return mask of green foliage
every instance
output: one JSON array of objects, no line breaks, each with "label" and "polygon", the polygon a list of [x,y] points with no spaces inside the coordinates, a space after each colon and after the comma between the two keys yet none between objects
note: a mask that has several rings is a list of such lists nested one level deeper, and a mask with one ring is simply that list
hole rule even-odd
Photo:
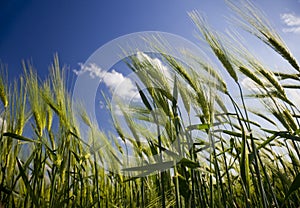
[{"label": "green foliage", "polygon": [[[141,100],[137,105],[126,106],[120,101],[118,105],[128,128],[122,128],[121,123],[113,113],[112,105],[105,95],[108,106],[111,111],[117,135],[102,132],[83,109],[79,107],[80,119],[88,128],[88,138],[82,138],[77,118],[72,110],[71,94],[66,89],[66,78],[56,55],[48,78],[43,81],[39,80],[31,65],[23,63],[24,73],[14,85],[9,85],[3,65],[0,80],[0,121],[0,207],[92,207],[299,207],[300,203],[299,147],[300,137],[299,110],[293,99],[288,95],[288,90],[298,90],[299,83],[299,67],[297,61],[282,40],[258,10],[247,1],[227,1],[230,6],[238,15],[238,21],[244,28],[269,46],[285,60],[296,73],[273,72],[247,50],[239,40],[230,34],[221,34],[209,27],[205,18],[195,12],[190,13],[202,37],[207,43],[216,59],[220,61],[219,69],[206,58],[188,54],[196,65],[188,66],[167,54],[164,50],[163,44],[154,43],[161,53],[159,57],[169,70],[169,77],[150,58],[131,56],[126,60],[128,66],[137,76],[140,82],[136,84]],[[245,78],[252,82],[256,89],[244,89],[242,83]],[[233,84],[226,82],[218,71],[226,72],[233,80]],[[140,125],[139,120],[156,127],[151,131]],[[226,87],[232,84],[240,95],[231,94]],[[133,151],[136,161],[129,161],[128,150]],[[31,136],[24,135],[24,128],[31,129]],[[285,85],[284,80],[293,80],[293,85]],[[260,108],[254,110],[250,101]],[[197,121],[192,120],[193,112],[196,116]],[[130,162],[130,166],[125,166],[125,162]],[[143,137],[148,142],[141,142]]]}]

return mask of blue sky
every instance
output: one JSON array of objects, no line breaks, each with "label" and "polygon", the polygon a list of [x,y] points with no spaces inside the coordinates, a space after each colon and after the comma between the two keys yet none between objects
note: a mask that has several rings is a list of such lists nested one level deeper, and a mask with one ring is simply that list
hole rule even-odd
[{"label": "blue sky", "polygon": [[[223,0],[153,0],[149,1],[143,0],[111,0],[107,1],[99,0],[74,0],[70,1],[62,0],[43,1],[33,0],[5,0],[0,2],[0,60],[8,66],[9,75],[12,79],[22,73],[21,60],[30,60],[42,78],[48,74],[48,66],[52,62],[54,53],[58,53],[61,63],[69,68],[70,72],[80,68],[79,63],[84,63],[94,51],[106,43],[121,36],[131,33],[145,31],[161,31],[179,35],[197,44],[198,40],[195,36],[195,27],[186,12],[197,10],[205,15],[212,26],[217,29],[223,31],[231,25],[226,22],[225,16],[230,16],[230,11]],[[296,58],[300,61],[300,2],[296,0],[252,0],[255,4],[263,10],[272,24],[284,40]],[[249,37],[248,41],[252,51],[265,57],[266,61],[279,67],[283,63],[274,61],[273,57],[263,44],[259,44]]]},{"label": "blue sky", "polygon": [[44,70],[50,62],[54,53],[58,51],[61,61],[73,67],[77,66],[77,62],[84,62],[98,47],[115,38],[129,33],[147,30],[153,30],[166,31],[182,35],[187,35],[191,32],[192,26],[186,13],[197,6],[196,1],[187,4],[182,1],[166,1],[162,3],[161,1],[142,1],[134,0],[118,1],[114,0],[110,1],[102,1],[98,0],[84,1],[79,0],[67,1],[57,1],[15,0],[0,6],[1,19],[0,44],[0,57],[3,62],[9,65],[10,70],[17,70],[20,66],[20,59],[31,59],[36,67],[39,71]]},{"label": "blue sky", "polygon": [[[205,0],[166,0],[162,1],[156,0],[149,1],[133,0],[128,0],[124,1],[118,0],[103,1],[99,0],[91,0],[87,1],[77,0],[68,1],[64,0],[43,1],[33,0],[5,0],[0,2],[0,60],[7,65],[11,76],[15,76],[22,71],[20,62],[23,59],[32,61],[40,75],[47,73],[49,63],[50,65],[54,53],[58,53],[62,63],[72,68],[78,68],[78,63],[83,62],[98,48],[105,43],[118,37],[130,33],[151,30],[168,32],[176,34],[184,37],[195,42],[194,32],[195,28],[189,18],[187,12],[195,9],[206,14],[210,23],[217,29],[227,27],[225,23],[224,16],[228,16],[229,9],[225,5],[224,1],[220,0],[207,1]],[[299,29],[298,34],[291,32],[283,32],[285,26],[280,16],[286,13],[300,17],[300,3],[296,0],[278,0],[274,1],[268,0],[261,1],[255,0],[253,2],[263,9],[274,25],[284,38],[294,54],[300,54],[296,43],[299,43]]]}]

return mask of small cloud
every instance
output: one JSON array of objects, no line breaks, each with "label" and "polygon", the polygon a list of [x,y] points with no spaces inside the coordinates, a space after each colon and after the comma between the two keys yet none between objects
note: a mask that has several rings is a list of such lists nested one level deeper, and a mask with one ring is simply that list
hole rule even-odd
[{"label": "small cloud", "polygon": [[284,13],[286,14],[282,14],[281,17],[281,18],[286,25],[289,26],[300,26],[300,17],[298,17],[295,15],[291,13]]},{"label": "small cloud", "polygon": [[103,81],[115,95],[124,99],[132,99],[136,97],[138,93],[136,86],[133,84],[132,80],[126,77],[124,77],[124,75],[114,70],[111,71],[113,72],[107,72],[103,78]]},{"label": "small cloud", "polygon": [[283,29],[283,32],[290,33],[300,34],[300,17],[295,15],[296,14],[290,13],[285,13],[280,15],[281,19],[286,26],[288,26]]},{"label": "small cloud", "polygon": [[97,77],[102,79],[105,74],[105,71],[104,71],[99,67],[95,64],[94,63],[90,64],[87,66],[81,63],[79,63],[80,69],[81,70],[73,70],[74,73],[79,76],[80,75],[84,73],[89,73],[89,75],[92,79],[93,78]]},{"label": "small cloud", "polygon": [[172,87],[173,80],[172,76],[168,67],[164,65],[162,61],[161,60],[157,58],[153,58],[142,52],[137,52],[137,57],[140,62],[146,62],[150,63],[150,64],[161,72],[165,77],[168,81],[170,86],[171,85]]},{"label": "small cloud", "polygon": [[290,28],[285,28],[284,27],[283,32],[287,33],[291,33],[300,34],[300,27],[294,27]]},{"label": "small cloud", "polygon": [[[93,79],[97,78],[101,80],[110,91],[113,95],[113,101],[122,101],[122,108],[126,109],[132,103],[137,103],[141,102],[140,95],[134,81],[137,78],[134,76],[125,76],[121,73],[113,69],[109,71],[104,70],[95,63],[92,63],[87,65],[79,64],[80,68],[81,69],[72,71],[78,76],[85,74],[89,76],[89,77]],[[157,58],[153,58],[142,52],[138,52],[137,57],[140,62],[147,62],[150,64],[163,74],[171,86],[173,81],[171,76],[170,71],[167,66],[164,65],[161,60]],[[122,115],[122,112],[119,106],[114,102],[113,108],[115,115]],[[101,110],[105,107],[102,101],[99,103]],[[129,108],[128,109],[127,113],[130,113]]]},{"label": "small cloud", "polygon": [[137,52],[137,57],[139,61],[144,62],[148,62],[153,66],[159,69],[163,72],[167,72],[168,70],[168,68],[157,58],[152,58],[146,54],[142,52]]},{"label": "small cloud", "polygon": [[137,90],[135,86],[131,80],[123,75],[123,74],[118,72],[113,69],[112,71],[107,71],[103,70],[98,66],[94,63],[87,65],[79,64],[81,68],[80,70],[73,70],[73,71],[76,75],[80,75],[84,73],[89,73],[89,76],[94,79],[96,77],[101,79],[103,83],[107,86],[114,95],[119,97],[123,99],[131,99],[136,96],[137,92]]}]

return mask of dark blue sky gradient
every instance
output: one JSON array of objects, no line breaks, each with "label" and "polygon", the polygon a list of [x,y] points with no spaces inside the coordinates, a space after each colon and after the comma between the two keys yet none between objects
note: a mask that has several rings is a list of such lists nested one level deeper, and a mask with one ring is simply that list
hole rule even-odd
[{"label": "dark blue sky gradient", "polygon": [[153,30],[166,31],[182,35],[186,35],[191,34],[192,29],[192,25],[186,12],[194,8],[193,4],[187,4],[182,1],[174,1],[168,0],[162,4],[161,1],[123,1],[111,0],[106,2],[97,0],[85,1],[78,0],[66,1],[14,1],[10,3],[1,3],[0,57],[1,61],[9,66],[10,74],[17,74],[21,71],[21,67],[20,63],[22,59],[31,60],[40,73],[44,73],[51,61],[54,53],[58,52],[61,61],[72,67],[77,67],[77,62],[84,62],[98,47],[115,38],[129,33],[147,30]]},{"label": "dark blue sky gradient", "polygon": [[[195,42],[194,32],[195,28],[186,12],[196,9],[201,12],[205,13],[209,21],[214,27],[223,29],[228,26],[224,22],[224,16],[228,15],[229,10],[225,5],[224,1],[220,0],[206,1],[208,0],[190,0],[186,1],[180,0],[154,0],[150,1],[142,0],[111,0],[107,1],[97,0],[74,0],[70,1],[64,0],[43,1],[33,0],[2,0],[0,4],[0,60],[8,66],[10,78],[22,73],[21,62],[22,59],[32,61],[39,74],[42,76],[48,72],[48,66],[52,61],[54,53],[58,53],[62,64],[66,64],[71,69],[78,68],[78,63],[83,62],[98,48],[110,40],[129,33],[151,30],[169,32],[182,36]],[[280,17],[280,13],[287,12],[300,13],[300,4],[295,0],[279,0],[275,2],[270,0],[261,1],[255,0],[254,2],[264,9],[271,21],[276,23],[277,29],[281,30]],[[287,34],[288,39],[293,41],[299,37],[293,35]],[[293,50],[294,44],[290,44]]]}]

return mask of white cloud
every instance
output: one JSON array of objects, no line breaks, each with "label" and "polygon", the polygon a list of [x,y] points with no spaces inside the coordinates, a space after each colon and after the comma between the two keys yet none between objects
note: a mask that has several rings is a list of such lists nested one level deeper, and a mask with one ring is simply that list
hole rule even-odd
[{"label": "white cloud", "polygon": [[300,17],[297,17],[296,15],[289,13],[284,13],[286,14],[281,14],[281,18],[286,25],[289,26],[299,26],[300,24]]},{"label": "white cloud", "polygon": [[300,34],[300,17],[295,15],[296,14],[289,13],[285,13],[280,15],[281,19],[286,26],[288,26],[283,29],[283,32],[288,32],[293,33]]},{"label": "white cloud", "polygon": [[[135,76],[125,76],[121,73],[113,69],[112,71],[106,71],[102,69],[96,63],[92,63],[88,65],[79,64],[81,70],[73,70],[74,73],[79,76],[80,75],[86,73],[92,78],[100,78],[105,85],[109,88],[113,95],[123,100],[130,101],[136,101],[140,99],[140,97],[136,87],[133,80]],[[157,58],[153,58],[142,52],[137,52],[137,58],[142,62],[146,61],[153,65],[154,67],[158,69],[163,73],[171,85],[172,81],[172,77],[168,68]]]},{"label": "white cloud", "polygon": [[159,69],[163,72],[167,72],[168,70],[169,69],[165,66],[163,64],[158,58],[152,58],[146,54],[142,52],[137,52],[137,59],[138,57],[139,61],[144,62],[146,61],[150,63],[155,67]]},{"label": "white cloud", "polygon": [[79,66],[80,66],[80,70],[73,70],[73,71],[76,75],[80,75],[84,73],[89,73],[90,77],[93,78],[98,77],[102,79],[105,74],[105,71],[104,71],[99,67],[95,64],[94,63],[90,64],[87,66],[84,65],[80,63]]},{"label": "white cloud", "polygon": [[110,90],[114,92],[114,95],[121,97],[121,98],[130,99],[135,98],[138,93],[136,87],[133,83],[132,80],[126,77],[124,77],[124,75],[114,70],[111,71],[113,72],[107,72],[103,78],[103,82],[110,88]]},{"label": "white cloud", "polygon": [[299,27],[285,28],[284,27],[283,32],[287,33],[291,33],[300,34],[300,25]]},{"label": "white cloud", "polygon": [[[102,69],[96,63],[92,63],[88,65],[80,64],[80,70],[73,70],[74,73],[79,76],[83,74],[86,74],[93,79],[98,78],[104,83],[106,87],[108,87],[111,92],[113,97],[112,102],[114,103],[113,106],[114,113],[117,115],[122,115],[122,111],[115,101],[121,101],[123,108],[129,107],[131,102],[133,103],[140,102],[141,100],[139,93],[135,85],[135,81],[139,82],[138,81],[136,76],[132,73],[126,76],[121,73],[116,71],[117,70],[106,71]],[[138,52],[136,56],[142,62],[148,62],[162,73],[163,73],[171,87],[171,83],[173,82],[172,77],[168,68],[163,64],[161,60],[157,58],[153,58],[142,52]],[[102,109],[105,107],[102,103],[98,103]]]},{"label": "white cloud", "polygon": [[152,58],[146,54],[142,52],[137,52],[137,57],[140,62],[148,62],[154,67],[159,70],[163,75],[164,73],[165,78],[168,80],[169,84],[170,85],[172,86],[173,81],[173,77],[171,76],[169,68],[163,64],[161,60],[157,58]]},{"label": "white cloud", "polygon": [[112,71],[107,71],[103,70],[98,66],[94,63],[87,65],[80,64],[81,69],[79,70],[73,70],[76,75],[80,75],[84,73],[89,73],[90,78],[95,78],[97,77],[101,79],[103,83],[107,86],[114,95],[119,97],[123,99],[131,99],[137,95],[137,90],[135,86],[131,80],[123,75],[123,74],[118,72],[113,69]]}]

